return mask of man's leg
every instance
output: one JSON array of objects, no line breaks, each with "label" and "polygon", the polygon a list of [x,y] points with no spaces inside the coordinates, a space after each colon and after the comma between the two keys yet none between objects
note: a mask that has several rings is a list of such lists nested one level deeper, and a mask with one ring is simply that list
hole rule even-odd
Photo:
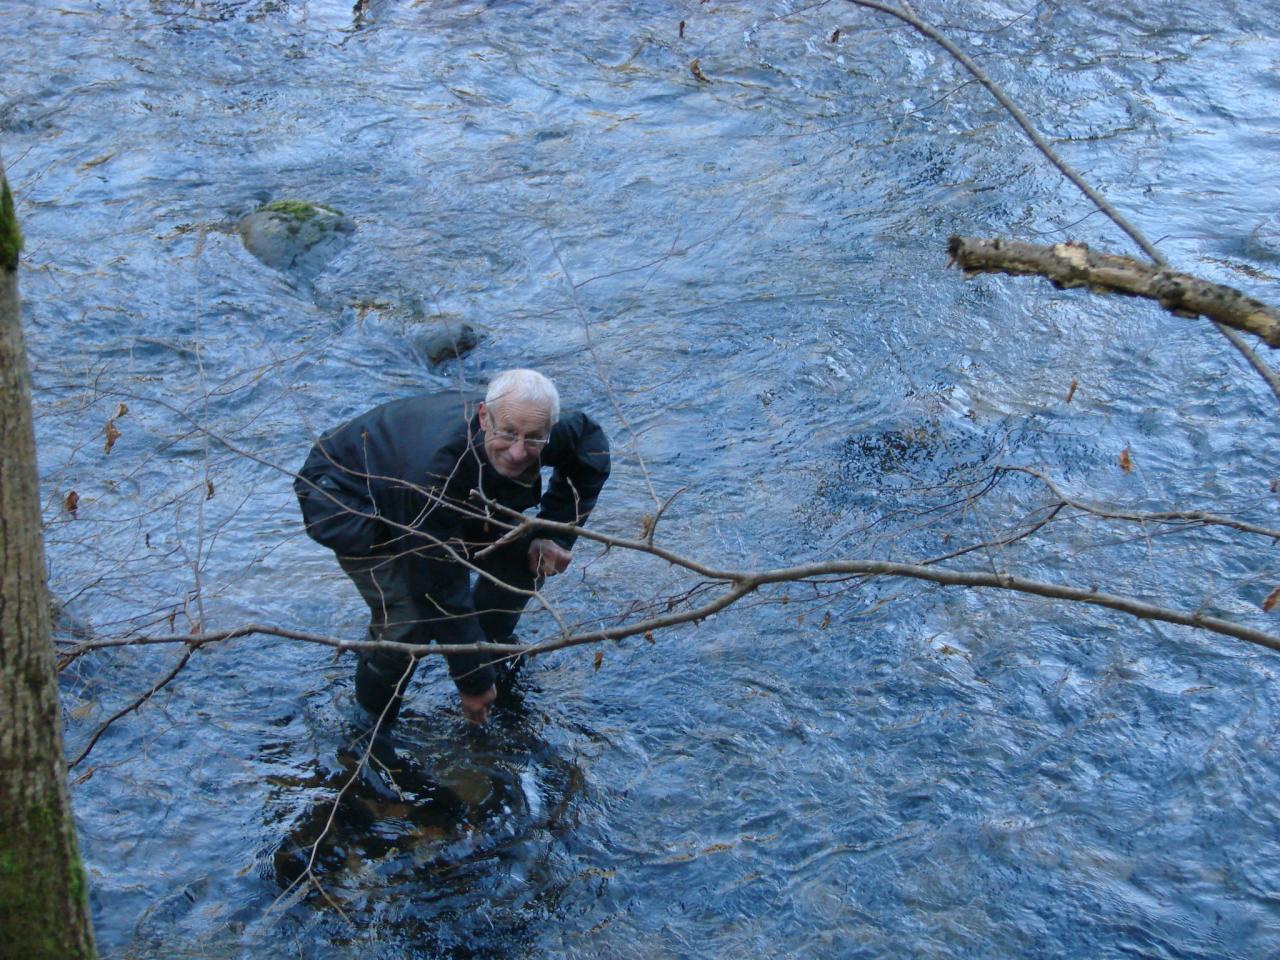
[{"label": "man's leg", "polygon": [[[430,642],[432,635],[431,627],[399,572],[394,559],[383,557],[353,558],[338,556],[339,562],[370,608],[369,640],[424,644]],[[388,728],[398,715],[404,691],[416,667],[416,661],[410,655],[389,651],[379,651],[371,654],[359,653],[356,675],[356,697],[361,706],[377,717],[384,716],[383,725]]]},{"label": "man's leg", "polygon": [[[512,635],[529,598],[525,592],[540,588],[544,578],[536,578],[529,570],[527,541],[516,541],[490,555],[477,565],[501,583],[500,585],[483,576],[478,576],[473,592],[473,601],[479,623],[486,638],[492,642],[507,642]],[[501,695],[509,689],[524,661],[522,657],[515,660],[503,660],[494,664],[498,677],[497,685]]]}]

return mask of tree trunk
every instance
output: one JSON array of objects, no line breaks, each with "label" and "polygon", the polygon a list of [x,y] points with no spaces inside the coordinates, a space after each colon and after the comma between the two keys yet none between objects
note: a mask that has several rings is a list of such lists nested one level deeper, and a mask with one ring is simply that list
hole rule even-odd
[{"label": "tree trunk", "polygon": [[21,239],[8,184],[0,162],[0,719],[0,957],[30,960],[77,960],[96,956],[87,898],[87,888],[70,810],[41,529],[29,375],[21,329],[17,277]]}]

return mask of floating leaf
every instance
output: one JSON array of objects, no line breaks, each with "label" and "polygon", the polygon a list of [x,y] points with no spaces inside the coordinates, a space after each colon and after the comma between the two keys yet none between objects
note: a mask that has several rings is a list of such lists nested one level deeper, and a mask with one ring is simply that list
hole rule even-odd
[{"label": "floating leaf", "polygon": [[77,518],[77,512],[79,501],[79,495],[75,490],[71,490],[66,496],[63,505],[67,512],[71,514],[73,518]]},{"label": "floating leaf", "polygon": [[641,534],[642,538],[648,539],[652,535],[656,518],[650,514],[645,514],[642,518],[642,529]]},{"label": "floating leaf", "polygon": [[114,418],[107,421],[105,431],[106,441],[104,447],[104,454],[109,454],[117,440],[122,435],[121,432],[115,425]]},{"label": "floating leaf", "polygon": [[85,171],[106,163],[114,157],[115,153],[108,153],[92,159],[80,165],[80,170]]},{"label": "floating leaf", "polygon": [[594,656],[594,670],[598,671],[602,665],[603,659],[603,650],[597,650]]},{"label": "floating leaf", "polygon": [[656,642],[653,633],[653,631],[649,630],[644,632],[644,639],[651,644],[655,644]]},{"label": "floating leaf", "polygon": [[129,412],[129,408],[124,402],[120,402],[113,419],[117,419],[124,416]]},{"label": "floating leaf", "polygon": [[1068,405],[1071,403],[1078,386],[1078,379],[1073,378],[1066,396],[1065,401]]},{"label": "floating leaf", "polygon": [[1276,587],[1265,599],[1261,605],[1264,612],[1271,612],[1280,601],[1280,587]]},{"label": "floating leaf", "polygon": [[679,38],[683,39],[685,35],[686,22],[683,20],[679,20],[678,33]]},{"label": "floating leaf", "polygon": [[206,479],[206,500],[209,500],[213,498],[215,494],[215,488],[212,479]]},{"label": "floating leaf", "polygon": [[1133,466],[1130,454],[1130,449],[1127,447],[1121,451],[1118,462],[1121,469],[1126,473],[1132,472]]},{"label": "floating leaf", "polygon": [[699,59],[695,58],[690,64],[690,70],[693,76],[700,82],[708,84],[712,82],[705,74],[702,70]]},{"label": "floating leaf", "polygon": [[829,610],[824,615],[819,628],[825,630],[829,628],[831,621],[831,615]]},{"label": "floating leaf", "polygon": [[830,40],[831,43],[836,43],[839,41],[841,33],[840,29],[836,28],[831,35]]}]

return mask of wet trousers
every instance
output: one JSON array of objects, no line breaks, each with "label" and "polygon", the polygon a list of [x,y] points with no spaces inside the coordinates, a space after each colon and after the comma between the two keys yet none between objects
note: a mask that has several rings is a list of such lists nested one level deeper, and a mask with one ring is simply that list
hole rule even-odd
[{"label": "wet trousers", "polygon": [[[356,586],[371,611],[367,639],[426,645],[436,639],[436,625],[444,615],[427,596],[413,595],[401,566],[413,558],[379,556],[354,558],[338,556],[339,564]],[[477,575],[472,591],[474,615],[487,641],[504,642],[511,636],[529,597],[515,591],[535,589],[542,582],[528,570],[527,542],[517,541],[473,563],[507,586],[501,586],[486,578]],[[399,714],[404,692],[416,668],[416,658],[390,650],[358,655],[356,677],[356,700],[375,716],[384,716],[384,726],[389,726]],[[499,688],[513,681],[518,662],[504,661],[494,663]],[[457,674],[457,660],[451,661],[451,673]],[[481,658],[475,662],[482,668],[486,662]]]}]

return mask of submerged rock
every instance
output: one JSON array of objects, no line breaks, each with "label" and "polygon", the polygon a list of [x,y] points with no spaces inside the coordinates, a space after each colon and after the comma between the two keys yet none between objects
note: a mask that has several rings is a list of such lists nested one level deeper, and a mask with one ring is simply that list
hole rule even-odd
[{"label": "submerged rock", "polygon": [[1275,261],[1280,261],[1280,214],[1275,214],[1261,222],[1251,233],[1248,252],[1259,259]]},{"label": "submerged rock", "polygon": [[349,241],[355,230],[354,222],[339,210],[322,204],[287,199],[270,202],[242,219],[237,227],[247,250],[266,265],[275,269],[299,275],[307,279],[313,278]]},{"label": "submerged rock", "polygon": [[425,363],[433,365],[464,357],[477,347],[483,336],[483,332],[471,324],[463,321],[459,314],[440,312],[425,314],[417,303],[404,304],[382,299],[355,300],[349,304],[355,323],[369,334],[384,336],[399,346],[407,347],[412,354]]}]

